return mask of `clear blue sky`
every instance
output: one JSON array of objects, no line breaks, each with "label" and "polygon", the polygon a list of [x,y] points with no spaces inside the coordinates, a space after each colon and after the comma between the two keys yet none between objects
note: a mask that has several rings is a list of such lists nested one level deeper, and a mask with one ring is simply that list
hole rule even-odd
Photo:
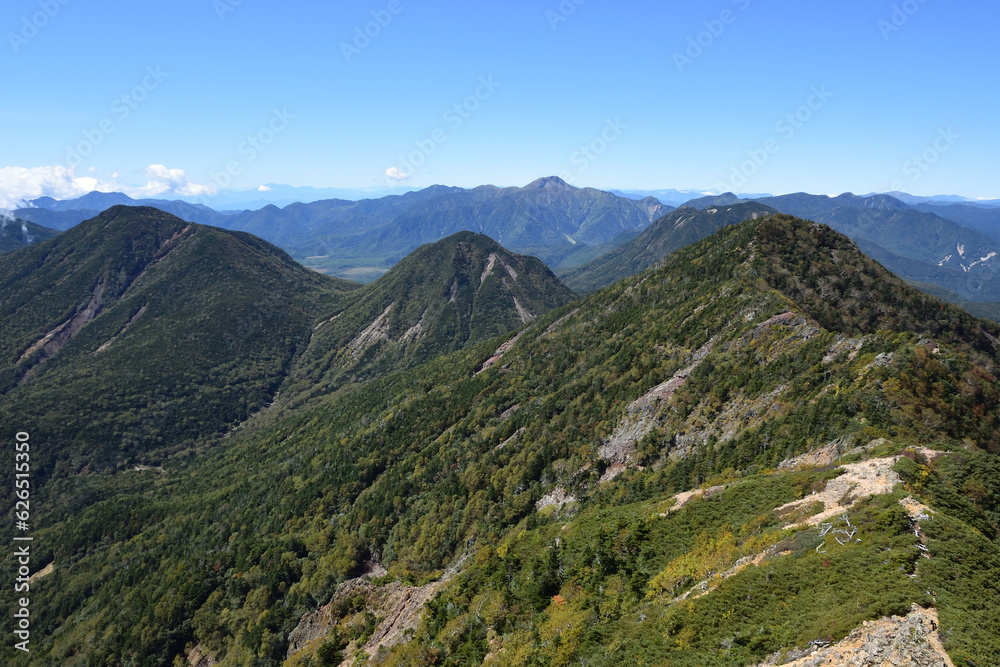
[{"label": "clear blue sky", "polygon": [[[982,0],[844,0],[837,2],[727,0],[693,3],[622,0],[513,0],[502,3],[394,0],[339,2],[204,0],[145,2],[64,0],[7,0],[0,7],[0,76],[6,90],[0,113],[0,192],[57,195],[94,185],[167,196],[211,187],[254,188],[266,182],[327,187],[523,184],[543,175],[559,174],[581,187],[716,189],[731,184],[745,192],[863,192],[901,189],[912,193],[999,197],[996,66],[1000,63],[1000,3]],[[378,16],[386,25],[369,25],[370,44],[354,38]]]}]

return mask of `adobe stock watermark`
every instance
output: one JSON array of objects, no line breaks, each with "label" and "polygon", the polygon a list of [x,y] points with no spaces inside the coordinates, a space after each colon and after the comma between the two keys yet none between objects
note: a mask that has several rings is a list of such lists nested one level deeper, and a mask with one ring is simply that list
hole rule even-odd
[{"label": "adobe stock watermark", "polygon": [[243,0],[213,0],[213,7],[220,21],[225,21],[226,15],[235,12],[236,8],[243,4]]},{"label": "adobe stock watermark", "polygon": [[287,129],[295,117],[285,108],[281,110],[274,109],[270,120],[256,133],[248,136],[238,145],[236,150],[242,160],[229,160],[223,169],[209,174],[214,185],[216,194],[230,185],[233,178],[242,174],[244,168],[253,162],[275,141],[277,137]]},{"label": "adobe stock watermark", "polygon": [[220,21],[225,21],[227,14],[235,12],[236,8],[242,4],[244,0],[213,0],[213,7]]},{"label": "adobe stock watermark", "polygon": [[566,22],[570,17],[576,13],[578,7],[586,2],[586,0],[562,0],[555,10],[547,10],[545,15],[552,31],[556,31],[561,23]]},{"label": "adobe stock watermark", "polygon": [[[961,135],[957,134],[951,126],[947,128],[939,128],[937,135],[928,147],[918,154],[914,155],[902,165],[902,173],[908,177],[910,183],[916,183],[941,159],[944,154],[951,150],[960,139]],[[895,181],[891,186],[891,191],[904,191],[905,185],[903,181]]]},{"label": "adobe stock watermark", "polygon": [[888,20],[884,19],[880,19],[877,25],[882,35],[884,40],[888,41],[893,33],[897,32],[903,28],[915,14],[919,12],[922,6],[926,4],[929,0],[906,0],[900,4],[894,4],[892,7],[892,12]]},{"label": "adobe stock watermark", "polygon": [[744,187],[753,176],[770,161],[771,157],[781,151],[782,141],[790,141],[827,103],[834,95],[823,85],[812,87],[805,103],[777,120],[774,127],[779,136],[771,136],[760,146],[747,151],[748,159],[732,168],[729,183],[719,182],[716,187],[720,192],[735,192]]},{"label": "adobe stock watermark", "polygon": [[[397,165],[386,170],[386,181],[390,186],[396,182],[408,179],[436,153],[440,146],[444,145],[450,138],[449,131],[442,126],[431,131],[427,137],[414,141],[415,149],[407,155],[400,155],[397,160]],[[503,84],[494,80],[493,74],[486,76],[479,76],[478,85],[470,95],[455,103],[443,113],[442,120],[452,132],[456,131],[478,111],[483,103],[490,99]]]},{"label": "adobe stock watermark", "polygon": [[140,83],[114,100],[110,107],[111,115],[104,118],[94,127],[82,131],[83,139],[73,146],[66,146],[65,166],[72,168],[77,167],[103,143],[107,137],[116,131],[117,127],[115,120],[122,122],[126,121],[137,108],[148,98],[149,94],[159,88],[170,74],[162,70],[160,65],[146,67],[146,72]]},{"label": "adobe stock watermark", "polygon": [[621,121],[620,116],[613,119],[605,119],[605,125],[601,132],[586,144],[579,147],[570,157],[570,161],[576,171],[567,170],[557,175],[568,183],[572,183],[575,177],[581,175],[608,150],[610,146],[616,142],[629,127]]},{"label": "adobe stock watermark", "polygon": [[72,0],[40,0],[37,5],[40,10],[22,18],[21,27],[18,32],[8,32],[8,39],[15,54],[19,53],[22,47],[26,45],[59,14],[62,7],[68,4]]},{"label": "adobe stock watermark", "polygon": [[363,26],[356,26],[353,39],[350,43],[343,40],[340,44],[340,50],[349,64],[355,56],[361,54],[373,41],[381,35],[382,31],[390,25],[395,17],[399,15],[404,9],[400,0],[391,0],[384,9],[371,11],[372,20],[367,22]]},{"label": "adobe stock watermark", "polygon": [[29,535],[31,518],[30,503],[32,485],[31,472],[31,454],[30,435],[26,432],[17,432],[14,438],[14,469],[15,485],[14,492],[15,500],[14,515],[16,519],[14,526],[21,534],[16,534],[13,538],[15,548],[13,554],[16,560],[16,575],[14,592],[23,595],[16,602],[16,609],[13,613],[14,623],[14,636],[21,641],[14,643],[15,649],[29,654],[31,616],[30,603],[31,567],[32,558],[31,547],[33,537]]},{"label": "adobe stock watermark", "polygon": [[[719,14],[718,18],[707,20],[703,22],[705,29],[692,36],[688,37],[686,48],[682,51],[675,51],[672,56],[679,73],[683,74],[686,67],[690,66],[699,58],[723,35],[727,27],[733,24],[737,21],[739,14],[730,9],[725,9]],[[744,13],[751,5],[751,0],[731,0]]]}]

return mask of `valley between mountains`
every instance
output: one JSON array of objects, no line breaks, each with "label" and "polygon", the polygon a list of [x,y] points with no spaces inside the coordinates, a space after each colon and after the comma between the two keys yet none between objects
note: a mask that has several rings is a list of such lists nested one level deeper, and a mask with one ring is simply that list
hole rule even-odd
[{"label": "valley between mountains", "polygon": [[[911,214],[883,201],[861,220],[847,200],[812,214],[833,226],[782,214],[774,202],[721,201],[658,212],[654,223],[634,226],[601,257],[575,250],[584,228],[549,256],[576,257],[556,275],[536,257],[512,252],[487,235],[460,230],[416,247],[367,285],[319,274],[256,235],[190,222],[151,207],[116,206],[0,258],[0,423],[32,435],[32,653],[0,648],[10,665],[288,665],[740,665],[991,665],[1000,652],[1000,327],[905,283],[834,227],[845,224],[883,231],[879,249],[925,267],[927,259],[883,233]],[[5,507],[13,507],[12,451],[2,453]],[[954,279],[962,299],[981,298],[990,285]],[[516,192],[463,194],[474,207],[486,196],[510,202]],[[573,196],[557,183],[542,182],[533,189]],[[949,279],[973,271],[941,264]],[[10,568],[0,574],[5,591],[14,590]],[[595,232],[591,249],[611,240]],[[637,221],[651,210],[628,208]]]}]

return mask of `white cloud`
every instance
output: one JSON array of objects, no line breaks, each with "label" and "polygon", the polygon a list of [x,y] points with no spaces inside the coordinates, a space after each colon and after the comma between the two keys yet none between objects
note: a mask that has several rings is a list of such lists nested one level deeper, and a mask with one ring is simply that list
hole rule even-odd
[{"label": "white cloud", "polygon": [[49,196],[59,199],[73,198],[101,188],[103,184],[95,177],[76,177],[73,169],[59,166],[33,168],[11,167],[0,168],[0,208],[12,209],[20,207],[28,200],[44,196]]},{"label": "white cloud", "polygon": [[151,165],[145,170],[146,184],[141,186],[120,183],[120,174],[114,173],[107,179],[90,176],[76,176],[75,169],[62,166],[50,166],[30,168],[16,167],[0,167],[0,209],[14,209],[22,207],[29,201],[44,196],[49,196],[58,199],[73,199],[93,191],[108,192],[123,192],[135,198],[140,198],[167,195],[190,197],[214,194],[215,190],[212,186],[192,183],[182,169],[169,169],[162,165]]},{"label": "white cloud", "polygon": [[272,189],[266,185],[260,185],[258,189],[259,192],[270,192]]},{"label": "white cloud", "polygon": [[144,198],[165,195],[172,195],[186,197],[208,196],[215,193],[215,187],[208,185],[192,183],[182,169],[170,169],[163,165],[153,164],[146,168],[145,175],[148,180],[147,185],[140,187],[127,187],[122,191],[135,198]]},{"label": "white cloud", "polygon": [[410,178],[410,176],[402,172],[399,168],[395,167],[389,167],[385,172],[386,176],[390,179],[400,181],[406,180]]}]

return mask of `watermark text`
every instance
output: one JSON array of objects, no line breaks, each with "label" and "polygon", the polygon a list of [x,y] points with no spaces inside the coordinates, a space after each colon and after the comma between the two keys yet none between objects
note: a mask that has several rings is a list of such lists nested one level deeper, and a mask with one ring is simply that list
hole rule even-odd
[{"label": "watermark text", "polygon": [[14,510],[15,524],[14,548],[13,552],[17,575],[14,581],[15,607],[13,614],[14,626],[15,649],[29,653],[30,631],[30,600],[27,596],[30,592],[31,558],[31,542],[33,538],[27,535],[31,518],[30,513],[31,480],[30,462],[30,435],[25,432],[19,432],[15,435],[14,452],[15,506]]},{"label": "watermark text", "polygon": [[21,27],[18,32],[8,32],[8,39],[15,54],[19,53],[22,47],[26,46],[28,42],[38,35],[40,31],[46,27],[52,19],[58,15],[62,7],[68,4],[72,0],[40,0],[38,4],[39,10],[28,16],[23,16]]}]

